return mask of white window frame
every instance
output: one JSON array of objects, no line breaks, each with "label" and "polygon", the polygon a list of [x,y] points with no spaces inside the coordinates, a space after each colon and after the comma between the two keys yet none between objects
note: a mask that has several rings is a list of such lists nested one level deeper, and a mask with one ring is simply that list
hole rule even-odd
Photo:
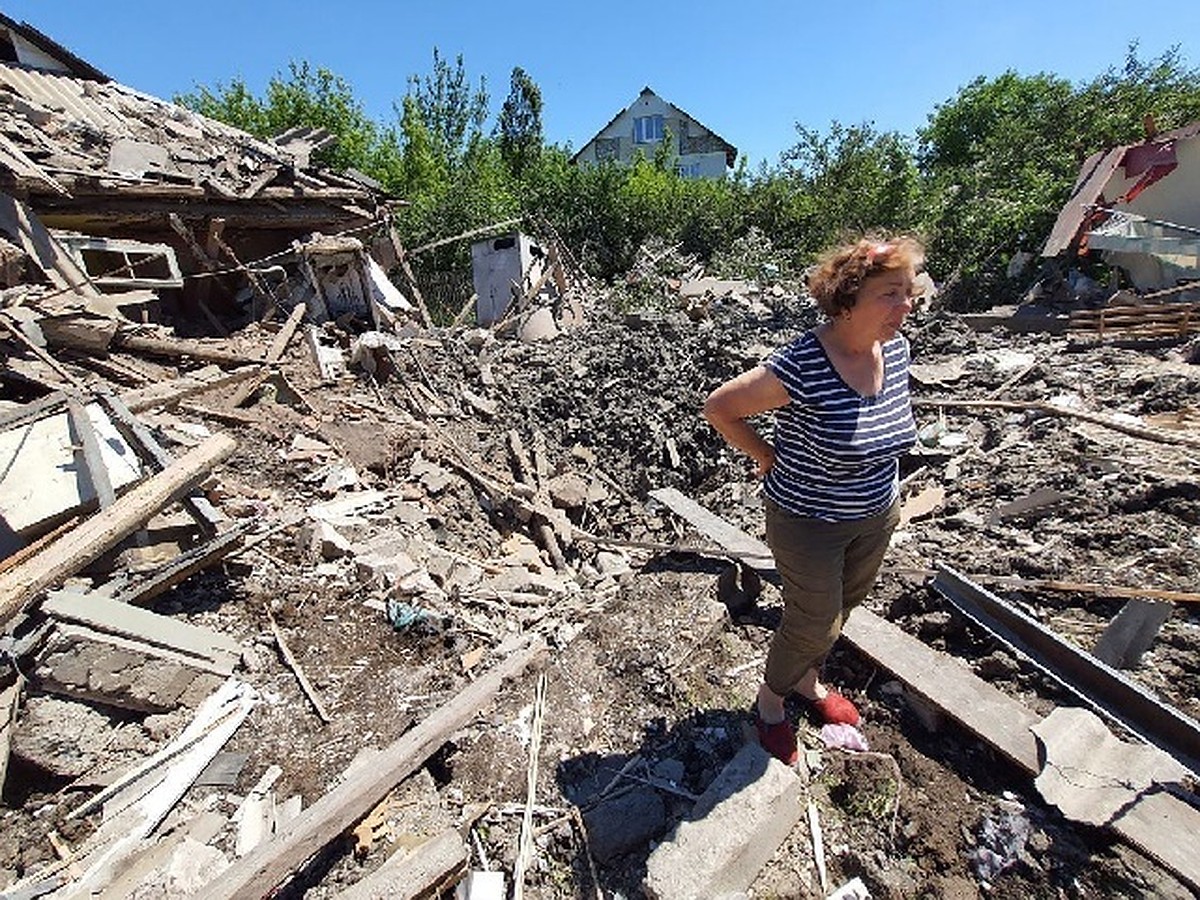
[{"label": "white window frame", "polygon": [[634,143],[643,145],[660,143],[663,139],[665,132],[663,115],[648,115],[634,118]]}]

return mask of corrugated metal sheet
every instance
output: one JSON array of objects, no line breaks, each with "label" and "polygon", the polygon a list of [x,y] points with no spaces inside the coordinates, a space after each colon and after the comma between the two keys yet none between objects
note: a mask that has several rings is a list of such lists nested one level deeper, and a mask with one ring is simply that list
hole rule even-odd
[{"label": "corrugated metal sheet", "polygon": [[111,112],[105,99],[96,95],[110,89],[95,82],[87,82],[65,76],[12,66],[0,65],[0,87],[51,110],[62,112],[71,120],[86,122],[101,130],[121,136],[129,136],[130,132],[126,121]]},{"label": "corrugated metal sheet", "polygon": [[1054,257],[1066,250],[1076,238],[1089,214],[1089,208],[1096,203],[1113,173],[1120,164],[1127,147],[1118,147],[1089,158],[1088,163],[1093,166],[1089,173],[1085,167],[1077,181],[1078,188],[1072,197],[1059,213],[1051,233],[1042,251],[1043,257]]}]

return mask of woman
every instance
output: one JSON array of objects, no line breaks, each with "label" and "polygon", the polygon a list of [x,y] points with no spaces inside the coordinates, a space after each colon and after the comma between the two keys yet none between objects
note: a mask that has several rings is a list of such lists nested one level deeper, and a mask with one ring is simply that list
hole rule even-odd
[{"label": "woman", "polygon": [[[784,613],[768,652],[764,681],[758,692],[756,725],[763,748],[790,765],[798,758],[796,735],[785,715],[784,698],[794,691],[810,703],[825,722],[857,725],[860,716],[853,703],[820,681],[820,665],[840,633],[846,615],[867,597],[898,519],[898,459],[915,443],[916,433],[908,390],[909,343],[898,331],[912,307],[913,282],[923,262],[923,248],[912,238],[886,240],[863,239],[825,253],[808,277],[808,290],[826,317],[822,323],[771,354],[763,364],[721,385],[707,398],[703,414],[729,444],[750,456],[764,482],[767,536],[783,586]],[[746,419],[775,409],[774,443],[765,440]]]}]

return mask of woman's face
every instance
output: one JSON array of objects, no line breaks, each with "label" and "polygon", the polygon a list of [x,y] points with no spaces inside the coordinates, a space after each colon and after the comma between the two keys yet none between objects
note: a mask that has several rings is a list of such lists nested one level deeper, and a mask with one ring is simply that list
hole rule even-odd
[{"label": "woman's face", "polygon": [[912,290],[915,275],[911,269],[897,269],[882,272],[865,278],[856,295],[851,317],[856,326],[870,331],[881,340],[888,340],[896,335],[913,306]]}]

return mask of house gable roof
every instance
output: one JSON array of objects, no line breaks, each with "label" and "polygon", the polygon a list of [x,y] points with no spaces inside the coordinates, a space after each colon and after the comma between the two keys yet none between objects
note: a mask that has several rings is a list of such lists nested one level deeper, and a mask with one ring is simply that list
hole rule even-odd
[{"label": "house gable roof", "polygon": [[18,35],[43,53],[61,64],[66,73],[80,79],[104,83],[111,81],[110,77],[57,42],[26,22],[18,22],[0,13],[0,30]]},{"label": "house gable roof", "polygon": [[733,168],[737,155],[737,148],[732,145],[711,129],[673,103],[664,99],[649,87],[645,86],[639,94],[638,98],[626,107],[617,112],[582,148],[571,157],[571,162],[576,162],[582,153],[623,115],[633,109],[637,102],[647,95],[651,95],[657,97],[682,117],[689,119],[711,134],[721,143],[725,153],[727,166]]}]

